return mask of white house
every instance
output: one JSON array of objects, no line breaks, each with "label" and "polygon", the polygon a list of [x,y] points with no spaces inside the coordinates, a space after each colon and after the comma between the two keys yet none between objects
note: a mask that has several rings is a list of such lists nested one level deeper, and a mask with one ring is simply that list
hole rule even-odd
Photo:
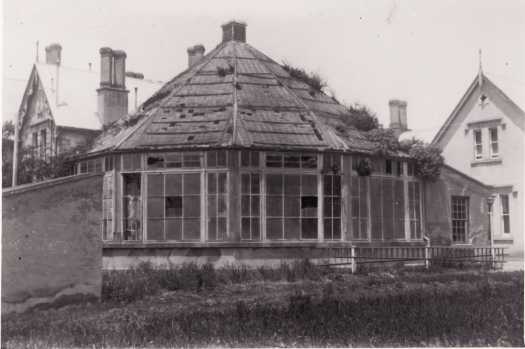
[{"label": "white house", "polygon": [[490,212],[491,230],[496,246],[508,246],[510,254],[523,254],[523,218],[524,138],[525,112],[488,78],[481,69],[451,114],[433,139],[433,143],[443,150],[443,155],[447,164],[493,188],[494,202]]}]

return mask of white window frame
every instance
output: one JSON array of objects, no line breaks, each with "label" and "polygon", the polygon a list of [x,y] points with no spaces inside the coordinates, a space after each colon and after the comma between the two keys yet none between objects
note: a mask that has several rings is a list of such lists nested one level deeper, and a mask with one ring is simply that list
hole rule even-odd
[{"label": "white window frame", "polygon": [[[482,129],[478,128],[473,130],[473,139],[474,147],[473,146],[474,153],[474,158],[475,160],[479,160],[483,159],[483,134]],[[476,136],[478,133],[480,138],[479,143]],[[478,147],[480,147],[480,152],[478,152]]]},{"label": "white window frame", "polygon": [[[503,194],[499,194],[500,208],[500,230],[502,235],[508,236],[510,235],[512,231],[511,227],[510,214],[511,209],[510,208],[511,199],[510,201],[510,195],[505,193],[501,193]],[[508,217],[508,228],[509,228],[508,232],[505,232],[505,226],[504,221],[505,217]],[[504,206],[503,202],[505,197],[506,198],[507,204],[507,213],[504,213]]]},{"label": "white window frame", "polygon": [[[497,158],[500,156],[499,153],[499,139],[498,128],[496,127],[490,127],[489,129],[488,127],[489,137],[489,143],[490,141],[489,149],[491,158]],[[494,152],[494,146],[495,144],[498,150],[497,152]],[[496,140],[493,139],[493,131],[494,131],[496,136]]]}]

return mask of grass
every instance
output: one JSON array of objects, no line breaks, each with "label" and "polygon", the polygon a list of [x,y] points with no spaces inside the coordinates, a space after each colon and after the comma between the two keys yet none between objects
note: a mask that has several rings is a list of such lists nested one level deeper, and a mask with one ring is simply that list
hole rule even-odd
[{"label": "grass", "polygon": [[409,271],[383,272],[355,275],[316,267],[305,261],[275,269],[264,268],[254,269],[231,266],[219,269],[206,265],[187,264],[173,270],[156,270],[146,263],[133,270],[104,274],[103,302],[65,306],[59,309],[37,310],[23,314],[13,314],[2,319],[2,344],[7,347],[134,346],[142,347],[183,346],[411,346],[523,346],[523,273],[494,273],[483,271]]}]

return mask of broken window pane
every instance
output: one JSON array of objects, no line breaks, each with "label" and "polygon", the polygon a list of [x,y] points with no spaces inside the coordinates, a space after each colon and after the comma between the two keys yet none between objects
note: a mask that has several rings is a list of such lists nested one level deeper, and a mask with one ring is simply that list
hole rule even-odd
[{"label": "broken window pane", "polygon": [[147,158],[147,168],[152,169],[159,168],[163,168],[164,166],[164,156],[161,154],[157,155],[149,155]]},{"label": "broken window pane", "polygon": [[182,197],[180,196],[170,196],[165,198],[165,213],[166,217],[181,217],[182,215]]},{"label": "broken window pane", "polygon": [[316,217],[317,215],[317,197],[315,196],[305,196],[301,197],[301,216],[304,217]]},{"label": "broken window pane", "polygon": [[302,168],[311,169],[316,169],[317,167],[317,155],[313,154],[309,155],[302,155],[301,158],[301,166]]}]

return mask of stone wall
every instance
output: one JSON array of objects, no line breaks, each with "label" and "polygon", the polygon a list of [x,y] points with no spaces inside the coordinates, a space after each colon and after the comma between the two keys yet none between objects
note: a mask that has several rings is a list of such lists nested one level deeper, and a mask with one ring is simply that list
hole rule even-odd
[{"label": "stone wall", "polygon": [[2,313],[23,311],[34,306],[99,298],[101,289],[102,247],[100,234],[102,201],[102,175],[83,175],[57,179],[18,187],[3,191],[2,227]]},{"label": "stone wall", "polygon": [[469,233],[466,243],[476,245],[488,246],[490,242],[488,233],[489,229],[488,208],[486,199],[491,195],[490,188],[475,180],[447,166],[443,166],[440,178],[435,182],[426,182],[424,188],[425,235],[431,238],[431,244],[436,245],[448,245],[452,244],[451,201],[451,196],[465,196],[469,198]]}]

